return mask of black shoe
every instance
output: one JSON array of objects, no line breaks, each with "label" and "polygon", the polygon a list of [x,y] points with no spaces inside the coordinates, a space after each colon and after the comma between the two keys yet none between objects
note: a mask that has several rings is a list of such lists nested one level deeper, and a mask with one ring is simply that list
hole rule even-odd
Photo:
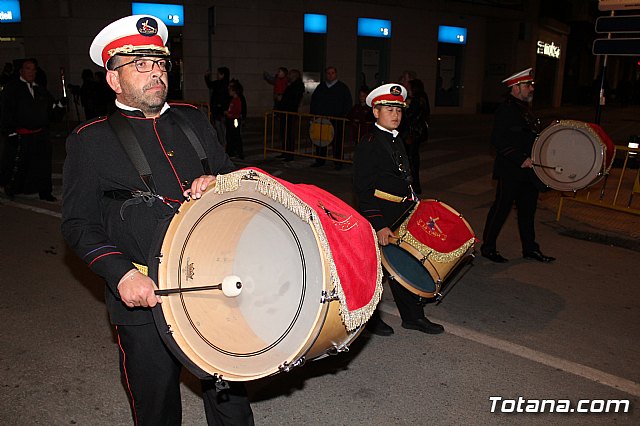
[{"label": "black shoe", "polygon": [[406,329],[418,330],[424,333],[431,334],[440,334],[444,332],[444,328],[442,325],[434,323],[430,321],[426,318],[421,318],[411,321],[402,321],[402,327]]},{"label": "black shoe", "polygon": [[310,167],[314,168],[321,167],[325,164],[322,162],[314,162]]},{"label": "black shoe", "polygon": [[535,251],[528,252],[524,252],[523,254],[523,258],[528,259],[533,259],[539,261],[539,262],[548,263],[553,261],[556,260],[555,258],[550,256],[546,256],[538,250],[533,250]]},{"label": "black shoe", "polygon": [[394,332],[393,328],[387,324],[382,320],[377,312],[372,315],[372,316],[365,326],[366,330],[373,334],[381,336],[389,336],[395,333]]},{"label": "black shoe", "polygon": [[289,162],[294,160],[294,156],[292,155],[286,155],[282,157],[284,162]]},{"label": "black shoe", "polygon": [[58,199],[51,194],[42,194],[39,196],[40,200],[52,202],[58,201],[56,200]]},{"label": "black shoe", "polygon": [[500,255],[500,254],[497,250],[494,250],[490,251],[481,251],[481,255],[486,258],[496,263],[504,263],[508,262],[508,259],[507,259]]},{"label": "black shoe", "polygon": [[338,163],[334,164],[334,169],[340,171],[338,170],[342,170],[343,166],[341,163]]}]

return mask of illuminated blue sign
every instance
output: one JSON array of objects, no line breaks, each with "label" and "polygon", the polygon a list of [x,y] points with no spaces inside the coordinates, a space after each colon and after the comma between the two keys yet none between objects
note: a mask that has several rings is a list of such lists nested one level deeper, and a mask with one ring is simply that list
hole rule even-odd
[{"label": "illuminated blue sign", "polygon": [[138,3],[134,2],[132,5],[132,14],[137,15],[139,14],[144,15],[152,15],[157,17],[163,21],[168,26],[184,26],[184,10],[183,5],[148,3]]},{"label": "illuminated blue sign", "polygon": [[0,23],[14,23],[21,22],[20,4],[19,0],[0,0]]},{"label": "illuminated blue sign", "polygon": [[438,41],[443,43],[466,44],[467,40],[467,30],[466,28],[446,26],[439,26],[438,35]]},{"label": "illuminated blue sign", "polygon": [[304,32],[308,33],[312,33],[323,34],[327,33],[327,16],[320,14],[304,14]]},{"label": "illuminated blue sign", "polygon": [[387,20],[376,19],[366,18],[358,18],[358,30],[357,34],[361,36],[391,38],[391,21]]}]

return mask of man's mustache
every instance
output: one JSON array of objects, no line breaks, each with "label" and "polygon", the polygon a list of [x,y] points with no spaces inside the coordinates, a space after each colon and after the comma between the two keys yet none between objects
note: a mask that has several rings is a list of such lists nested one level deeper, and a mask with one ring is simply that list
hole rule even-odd
[{"label": "man's mustache", "polygon": [[162,80],[158,78],[154,78],[151,82],[144,86],[143,87],[143,91],[150,90],[148,89],[154,88],[159,85],[166,89],[166,85]]}]

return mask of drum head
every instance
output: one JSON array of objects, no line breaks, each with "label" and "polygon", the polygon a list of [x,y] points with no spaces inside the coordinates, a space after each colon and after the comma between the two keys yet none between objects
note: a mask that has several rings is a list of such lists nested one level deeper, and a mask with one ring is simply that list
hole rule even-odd
[{"label": "drum head", "polygon": [[548,186],[559,191],[574,191],[585,188],[596,181],[603,172],[603,164],[606,148],[595,131],[584,122],[566,120],[555,123],[543,130],[533,145],[532,156],[533,163],[544,166],[534,166],[534,170],[539,179]]},{"label": "drum head", "polygon": [[426,297],[432,297],[437,291],[436,284],[421,262],[415,257],[405,250],[394,244],[390,244],[386,246],[382,246],[383,260],[385,266],[397,281],[414,293],[422,295]]},{"label": "drum head", "polygon": [[226,276],[238,276],[242,284],[241,293],[236,297],[225,296],[220,290],[185,292],[163,297],[162,314],[171,334],[163,333],[170,347],[179,346],[178,356],[187,366],[195,364],[199,370],[231,380],[251,380],[277,373],[281,365],[297,360],[313,343],[313,337],[322,326],[327,310],[326,304],[319,303],[328,272],[317,238],[311,227],[283,206],[255,191],[255,182],[243,182],[238,190],[220,194],[208,190],[200,200],[185,203],[170,224],[162,245],[162,261],[158,269],[158,284],[161,289],[203,286],[221,283]]}]

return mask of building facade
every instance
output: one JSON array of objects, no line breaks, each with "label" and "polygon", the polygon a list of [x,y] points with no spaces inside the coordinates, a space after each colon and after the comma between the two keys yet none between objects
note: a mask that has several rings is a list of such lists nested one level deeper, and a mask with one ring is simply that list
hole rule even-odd
[{"label": "building facade", "polygon": [[[565,56],[570,31],[566,24],[539,17],[540,1],[433,0],[321,1],[299,0],[237,0],[232,2],[219,0],[155,0],[161,4],[177,4],[184,7],[180,25],[170,27],[170,47],[177,65],[173,76],[171,97],[197,102],[207,102],[208,94],[203,78],[206,70],[224,66],[243,84],[250,116],[259,116],[273,107],[272,87],[263,80],[263,72],[274,73],[279,66],[302,70],[308,91],[303,111],[314,86],[321,80],[325,66],[336,66],[338,77],[350,87],[355,100],[359,86],[396,81],[403,71],[412,70],[423,82],[430,98],[433,113],[471,113],[491,109],[499,102],[504,91],[499,81],[512,73],[530,67],[537,68],[538,91],[536,99],[548,106],[560,106],[563,91]],[[36,57],[48,77],[50,91],[59,97],[62,92],[61,71],[67,84],[79,85],[82,69],[99,70],[89,59],[88,48],[96,33],[113,20],[132,13],[132,2],[119,0],[104,2],[85,0],[18,0],[22,22],[0,22],[0,60],[5,63],[21,57]],[[308,16],[319,16],[324,25],[319,31],[304,26]],[[453,40],[441,35],[442,27],[453,28]],[[362,22],[372,24],[367,31]]]}]

